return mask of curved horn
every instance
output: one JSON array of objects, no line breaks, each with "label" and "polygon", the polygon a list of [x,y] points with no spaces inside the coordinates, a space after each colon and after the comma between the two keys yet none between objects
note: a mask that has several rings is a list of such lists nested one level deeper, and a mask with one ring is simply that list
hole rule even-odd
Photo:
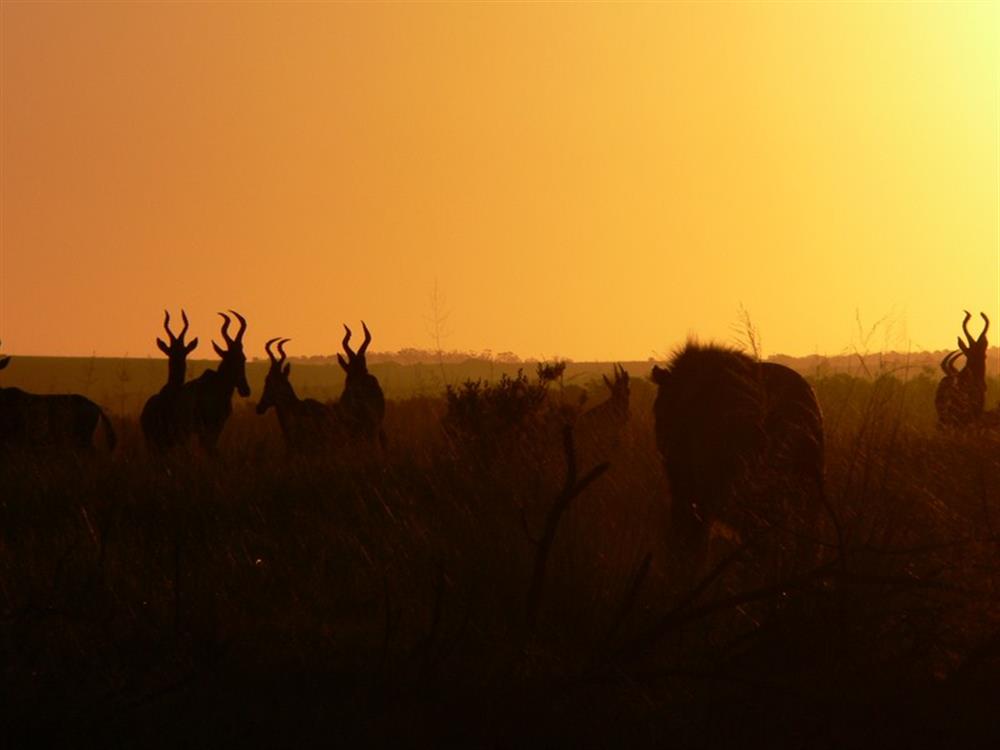
[{"label": "curved horn", "polygon": [[965,333],[967,340],[970,345],[975,342],[968,329],[968,323],[972,317],[970,312],[964,309],[965,317],[962,324],[963,333]]},{"label": "curved horn", "polygon": [[350,348],[349,343],[352,334],[350,328],[344,323],[345,333],[346,331],[342,344],[343,348],[348,355],[350,360],[356,356],[354,351]]},{"label": "curved horn", "polygon": [[247,322],[243,316],[230,308],[229,312],[240,322],[240,327],[236,335],[235,340],[236,343],[242,343],[243,337],[247,327]]},{"label": "curved horn", "polygon": [[989,319],[985,313],[981,312],[980,314],[984,321],[984,328],[978,340],[983,341],[985,340],[986,334],[989,328],[990,323]]},{"label": "curved horn", "polygon": [[183,327],[181,331],[178,336],[179,340],[183,340],[188,330],[189,326],[189,322],[184,309],[182,309],[182,315]]},{"label": "curved horn", "polygon": [[277,348],[281,356],[280,363],[284,363],[287,357],[286,353],[284,349],[285,344],[292,340],[289,338],[282,338],[278,343]]},{"label": "curved horn", "polygon": [[365,337],[363,342],[361,346],[358,351],[358,356],[363,356],[371,342],[372,338],[371,334],[364,321],[362,321],[363,330]]},{"label": "curved horn", "polygon": [[960,351],[956,351],[953,357],[949,360],[948,364],[950,373],[956,376],[960,374],[960,372],[957,367],[957,362],[964,354]]},{"label": "curved horn", "polygon": [[960,351],[956,350],[948,353],[943,359],[940,365],[943,372],[949,376],[954,376],[958,374],[954,364],[955,359],[962,354]]},{"label": "curved horn", "polygon": [[224,322],[221,329],[221,334],[227,345],[231,345],[234,343],[232,339],[229,335],[228,330],[231,322],[229,317],[225,313],[219,312],[218,314],[223,318]]},{"label": "curved horn", "polygon": [[280,337],[276,337],[268,340],[265,344],[265,350],[268,355],[271,362],[274,363],[278,363],[274,354],[271,350],[271,346],[277,341],[278,341]]},{"label": "curved horn", "polygon": [[960,358],[964,357],[968,359],[967,355],[963,352],[958,352],[954,358],[950,362],[951,367],[955,370],[956,374],[959,374],[960,372],[957,367],[957,363]]},{"label": "curved horn", "polygon": [[168,310],[164,310],[165,317],[163,325],[164,329],[168,336],[171,344],[175,343],[177,339],[172,332],[170,328],[170,315]]}]

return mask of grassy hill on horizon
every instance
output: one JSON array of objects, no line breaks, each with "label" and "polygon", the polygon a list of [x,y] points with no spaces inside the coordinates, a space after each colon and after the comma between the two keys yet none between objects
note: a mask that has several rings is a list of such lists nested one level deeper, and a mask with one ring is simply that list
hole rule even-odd
[{"label": "grassy hill on horizon", "polygon": [[[0,387],[17,387],[36,393],[79,393],[94,400],[112,412],[121,416],[139,413],[146,399],[161,388],[166,378],[166,359],[161,357],[45,357],[12,355],[11,365],[0,375]],[[458,353],[447,353],[437,362],[435,353],[406,350],[401,354],[369,352],[370,371],[379,379],[388,400],[441,396],[446,385],[457,385],[469,380],[497,381],[503,374],[514,377],[520,369],[533,379],[538,362],[534,360],[468,358],[461,360]],[[766,358],[793,368],[812,380],[841,374],[868,380],[887,374],[903,380],[921,379],[936,382],[940,379],[939,363],[946,351],[913,353],[884,353],[797,357],[777,355]],[[291,358],[293,386],[299,396],[325,401],[339,399],[345,376],[334,357]],[[569,362],[560,385],[591,391],[590,404],[605,397],[600,375],[611,374],[613,362]],[[652,365],[658,360],[620,362],[633,378],[633,390],[653,387],[647,380]],[[267,359],[253,358],[247,364],[247,375],[252,391],[250,402],[257,401],[267,369]],[[992,348],[987,369],[991,382],[987,405],[993,406],[999,349]],[[217,365],[217,359],[189,359],[188,380]]]}]

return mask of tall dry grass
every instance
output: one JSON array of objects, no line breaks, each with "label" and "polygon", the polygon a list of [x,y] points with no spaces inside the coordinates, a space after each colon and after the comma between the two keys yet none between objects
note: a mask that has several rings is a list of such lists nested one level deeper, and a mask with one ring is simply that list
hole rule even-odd
[{"label": "tall dry grass", "polygon": [[[669,533],[669,492],[652,438],[651,391],[634,387],[631,426],[621,442],[602,457],[611,467],[578,494],[566,493],[566,460],[558,429],[520,438],[483,460],[440,427],[445,402],[431,397],[389,403],[386,455],[362,448],[323,458],[287,459],[274,421],[240,408],[227,427],[219,457],[185,456],[159,463],[146,455],[134,421],[119,419],[120,451],[83,461],[17,455],[0,464],[0,733],[16,744],[60,739],[69,744],[184,746],[319,744],[676,746],[723,747],[769,744],[817,747],[963,745],[1000,738],[994,715],[1000,686],[1000,446],[997,435],[942,435],[933,428],[933,382],[927,378],[871,380],[838,375],[814,382],[826,417],[828,495],[837,530],[826,515],[792,546],[784,528],[732,545],[705,579],[687,580]],[[534,604],[529,601],[543,547],[546,558]]]}]

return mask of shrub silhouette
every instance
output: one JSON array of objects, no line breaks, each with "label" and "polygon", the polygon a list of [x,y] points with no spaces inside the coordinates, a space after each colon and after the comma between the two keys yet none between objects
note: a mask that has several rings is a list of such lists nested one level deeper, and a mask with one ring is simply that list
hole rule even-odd
[{"label": "shrub silhouette", "polygon": [[443,419],[444,428],[453,439],[481,447],[537,433],[551,420],[556,411],[548,404],[548,393],[550,385],[561,378],[566,366],[566,362],[556,362],[551,364],[541,363],[537,366],[537,380],[532,383],[521,368],[514,378],[504,373],[496,383],[480,380],[466,380],[460,387],[446,386],[447,411]]}]

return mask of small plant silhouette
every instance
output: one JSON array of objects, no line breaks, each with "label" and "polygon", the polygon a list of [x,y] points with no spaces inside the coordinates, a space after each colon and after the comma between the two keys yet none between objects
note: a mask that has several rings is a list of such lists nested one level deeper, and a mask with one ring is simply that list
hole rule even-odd
[{"label": "small plant silhouette", "polygon": [[532,383],[521,368],[513,378],[504,372],[495,384],[478,380],[467,380],[458,387],[448,385],[445,391],[447,406],[444,422],[445,429],[454,439],[475,443],[525,435],[538,430],[548,415],[547,402],[549,386],[562,377],[566,367],[566,362],[556,362],[551,364],[541,363],[537,366],[537,381]]}]

